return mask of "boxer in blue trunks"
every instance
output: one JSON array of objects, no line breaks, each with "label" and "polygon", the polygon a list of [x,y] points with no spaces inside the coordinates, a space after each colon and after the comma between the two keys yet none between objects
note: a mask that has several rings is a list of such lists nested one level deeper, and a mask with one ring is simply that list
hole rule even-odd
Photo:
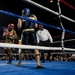
[{"label": "boxer in blue trunks", "polygon": [[[27,20],[24,20],[19,18],[18,21],[17,25],[18,29],[22,31],[21,40],[22,40],[22,44],[29,45],[37,45],[37,41],[35,29],[37,27],[37,23],[31,22]],[[32,15],[29,8],[24,8],[22,11],[22,16],[33,20],[37,20],[37,18],[33,13]],[[36,49],[34,50],[36,62],[37,63],[37,67],[38,69],[41,68],[45,68],[41,65],[40,60],[40,55],[39,50]],[[21,50],[21,52],[19,56],[19,59],[18,66],[21,66],[22,59],[24,56],[24,52],[23,51],[25,50]]]}]

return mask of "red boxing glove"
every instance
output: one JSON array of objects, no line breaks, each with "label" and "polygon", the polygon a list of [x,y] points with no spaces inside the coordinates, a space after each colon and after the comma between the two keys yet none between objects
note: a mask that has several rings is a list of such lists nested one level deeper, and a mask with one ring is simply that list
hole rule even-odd
[{"label": "red boxing glove", "polygon": [[11,37],[14,35],[10,34],[8,35]]},{"label": "red boxing glove", "polygon": [[6,36],[10,36],[10,33],[8,32],[6,32]]}]

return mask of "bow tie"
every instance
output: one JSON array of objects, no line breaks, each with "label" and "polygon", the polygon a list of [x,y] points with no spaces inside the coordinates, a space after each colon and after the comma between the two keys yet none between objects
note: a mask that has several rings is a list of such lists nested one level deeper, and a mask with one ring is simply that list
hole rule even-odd
[{"label": "bow tie", "polygon": [[43,31],[43,29],[39,29],[42,31]]}]

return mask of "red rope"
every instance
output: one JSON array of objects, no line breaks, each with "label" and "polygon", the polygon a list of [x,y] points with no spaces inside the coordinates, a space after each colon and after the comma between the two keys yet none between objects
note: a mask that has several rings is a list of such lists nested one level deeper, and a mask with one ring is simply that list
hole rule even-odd
[{"label": "red rope", "polygon": [[75,10],[75,7],[74,7],[63,0],[61,0],[61,2],[73,9]]},{"label": "red rope", "polygon": [[[54,39],[59,38],[62,36],[60,35],[56,35],[58,36],[53,36]],[[68,37],[72,37],[72,34],[67,34],[64,36]]]}]

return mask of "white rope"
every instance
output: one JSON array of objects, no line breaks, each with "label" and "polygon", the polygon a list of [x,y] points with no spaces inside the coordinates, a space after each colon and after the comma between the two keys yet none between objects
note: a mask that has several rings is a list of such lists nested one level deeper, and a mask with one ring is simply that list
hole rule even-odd
[{"label": "white rope", "polygon": [[[52,10],[46,7],[35,2],[30,0],[22,0],[24,1],[31,4],[43,9],[56,15],[59,15],[59,13]],[[61,14],[61,17],[67,20],[75,23],[75,20],[69,18]]]},{"label": "white rope", "polygon": [[[34,53],[24,53],[24,55],[34,55]],[[7,56],[7,54],[1,53],[0,52],[0,56],[3,55]],[[15,56],[20,54],[17,53],[15,54],[11,54]]]},{"label": "white rope", "polygon": [[[67,39],[69,40],[64,40],[64,42],[74,41],[75,39]],[[61,41],[54,41],[56,42],[52,42],[55,43],[61,43]]]},{"label": "white rope", "polygon": [[[50,47],[38,46],[26,45],[13,44],[5,43],[0,43],[0,47],[9,48],[16,48],[20,49],[18,48],[23,49],[31,49],[29,50],[34,49],[47,50],[58,50],[56,51],[61,50],[62,50],[62,47]],[[69,48],[64,48],[65,51],[75,51],[75,49]]]},{"label": "white rope", "polygon": [[[63,52],[55,52],[51,53],[52,55],[55,54],[63,54]],[[33,53],[24,53],[24,55],[36,55]],[[75,54],[75,52],[65,52],[65,54]],[[2,55],[7,56],[7,54],[2,53],[4,54],[0,53],[0,56],[4,56]],[[17,53],[15,54],[11,54],[15,56],[20,54]]]},{"label": "white rope", "polygon": [[[54,52],[52,53],[50,54],[62,54],[64,53],[62,52]],[[75,54],[75,52],[65,52],[64,54]]]}]

